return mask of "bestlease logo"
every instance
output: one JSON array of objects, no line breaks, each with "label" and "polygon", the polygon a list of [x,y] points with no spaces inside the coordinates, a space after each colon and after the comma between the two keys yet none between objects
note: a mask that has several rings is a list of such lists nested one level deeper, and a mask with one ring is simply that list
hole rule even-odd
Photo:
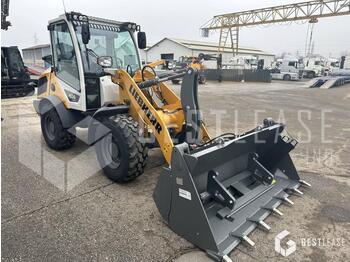
[{"label": "bestlease logo", "polygon": [[[300,240],[301,247],[321,247],[326,248],[339,247],[337,248],[344,247],[346,244],[346,240],[343,238],[323,238],[310,237],[306,238],[300,238],[301,242]],[[286,243],[288,247],[286,249],[282,248],[281,244],[282,240],[286,238],[290,233],[289,231],[285,230],[281,232],[275,237],[275,251],[285,257],[287,257],[296,251],[296,244],[297,243],[292,240],[288,240]]]},{"label": "bestlease logo", "polygon": [[287,257],[296,251],[296,243],[292,240],[288,240],[286,244],[287,244],[288,248],[286,249],[282,248],[281,243],[282,240],[290,234],[290,232],[286,230],[285,230],[281,232],[275,237],[275,251],[285,257]]}]

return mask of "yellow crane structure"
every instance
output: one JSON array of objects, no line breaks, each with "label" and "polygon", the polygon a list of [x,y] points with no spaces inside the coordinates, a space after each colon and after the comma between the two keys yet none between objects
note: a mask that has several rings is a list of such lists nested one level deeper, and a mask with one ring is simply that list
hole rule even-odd
[{"label": "yellow crane structure", "polygon": [[350,0],[315,0],[304,2],[270,7],[251,10],[239,12],[216,15],[203,26],[201,28],[203,38],[204,37],[208,37],[210,31],[220,31],[219,46],[219,53],[223,51],[228,41],[230,41],[232,51],[235,56],[238,52],[239,32],[240,27],[266,24],[281,23],[293,21],[308,20],[313,20],[324,17],[341,16],[350,14]]}]

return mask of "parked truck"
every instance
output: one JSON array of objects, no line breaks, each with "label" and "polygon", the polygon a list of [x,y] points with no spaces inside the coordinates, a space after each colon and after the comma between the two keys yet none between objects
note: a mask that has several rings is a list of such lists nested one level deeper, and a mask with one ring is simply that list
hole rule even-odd
[{"label": "parked truck", "polygon": [[277,60],[274,68],[270,70],[272,79],[280,80],[284,80],[288,81],[293,80],[298,80],[301,78],[302,74],[302,65],[298,59],[293,57],[285,57],[285,58]]},{"label": "parked truck", "polygon": [[234,57],[230,59],[228,63],[223,64],[223,67],[226,69],[257,69],[258,67],[258,58],[254,56],[250,55],[246,55],[248,56],[234,56]]},{"label": "parked truck", "polygon": [[324,76],[325,72],[325,62],[323,58],[319,57],[307,57],[303,59],[303,63],[305,66],[303,70],[303,76],[307,78],[312,78],[320,76]]},{"label": "parked truck", "polygon": [[325,75],[329,75],[331,73],[335,70],[339,69],[340,63],[339,64],[339,59],[333,58],[327,58],[325,61]]}]

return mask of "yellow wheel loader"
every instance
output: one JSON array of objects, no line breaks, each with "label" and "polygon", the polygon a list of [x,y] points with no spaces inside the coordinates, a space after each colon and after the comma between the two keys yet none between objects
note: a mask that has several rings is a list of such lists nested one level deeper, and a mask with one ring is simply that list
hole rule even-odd
[{"label": "yellow wheel loader", "polygon": [[[209,135],[200,114],[197,96],[198,90],[198,70],[190,68],[164,76],[157,76],[154,68],[158,62],[141,67],[138,49],[146,48],[146,36],[135,23],[114,21],[92,17],[72,12],[49,22],[48,28],[51,39],[52,57],[47,59],[53,66],[39,78],[38,99],[34,101],[34,107],[40,116],[43,136],[48,146],[56,150],[64,150],[73,146],[76,138],[76,127],[88,127],[88,144],[95,146],[98,160],[106,176],[117,183],[131,181],[143,173],[147,158],[147,147],[159,147],[167,163],[159,177],[153,197],[161,215],[172,230],[200,248],[217,261],[230,261],[228,255],[240,242],[255,245],[248,236],[257,226],[268,231],[270,227],[263,220],[272,213],[282,215],[277,208],[282,203],[292,204],[288,197],[292,193],[302,194],[298,187],[309,185],[300,178],[288,153],[296,146],[297,141],[283,134],[284,125],[266,118],[261,125],[243,134],[225,134],[214,138]],[[182,77],[180,97],[178,97],[165,82]]]}]

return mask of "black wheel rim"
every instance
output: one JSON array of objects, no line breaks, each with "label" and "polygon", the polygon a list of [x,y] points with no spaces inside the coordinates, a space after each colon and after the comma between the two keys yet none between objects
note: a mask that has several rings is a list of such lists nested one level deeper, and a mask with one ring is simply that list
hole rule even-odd
[{"label": "black wheel rim", "polygon": [[52,119],[49,115],[47,115],[44,122],[46,134],[47,136],[50,140],[54,140],[55,138],[55,127],[54,123]]},{"label": "black wheel rim", "polygon": [[102,156],[104,163],[114,169],[118,168],[120,166],[121,162],[121,156],[117,141],[116,140],[112,135],[109,135],[103,139],[101,144],[102,150]]}]

